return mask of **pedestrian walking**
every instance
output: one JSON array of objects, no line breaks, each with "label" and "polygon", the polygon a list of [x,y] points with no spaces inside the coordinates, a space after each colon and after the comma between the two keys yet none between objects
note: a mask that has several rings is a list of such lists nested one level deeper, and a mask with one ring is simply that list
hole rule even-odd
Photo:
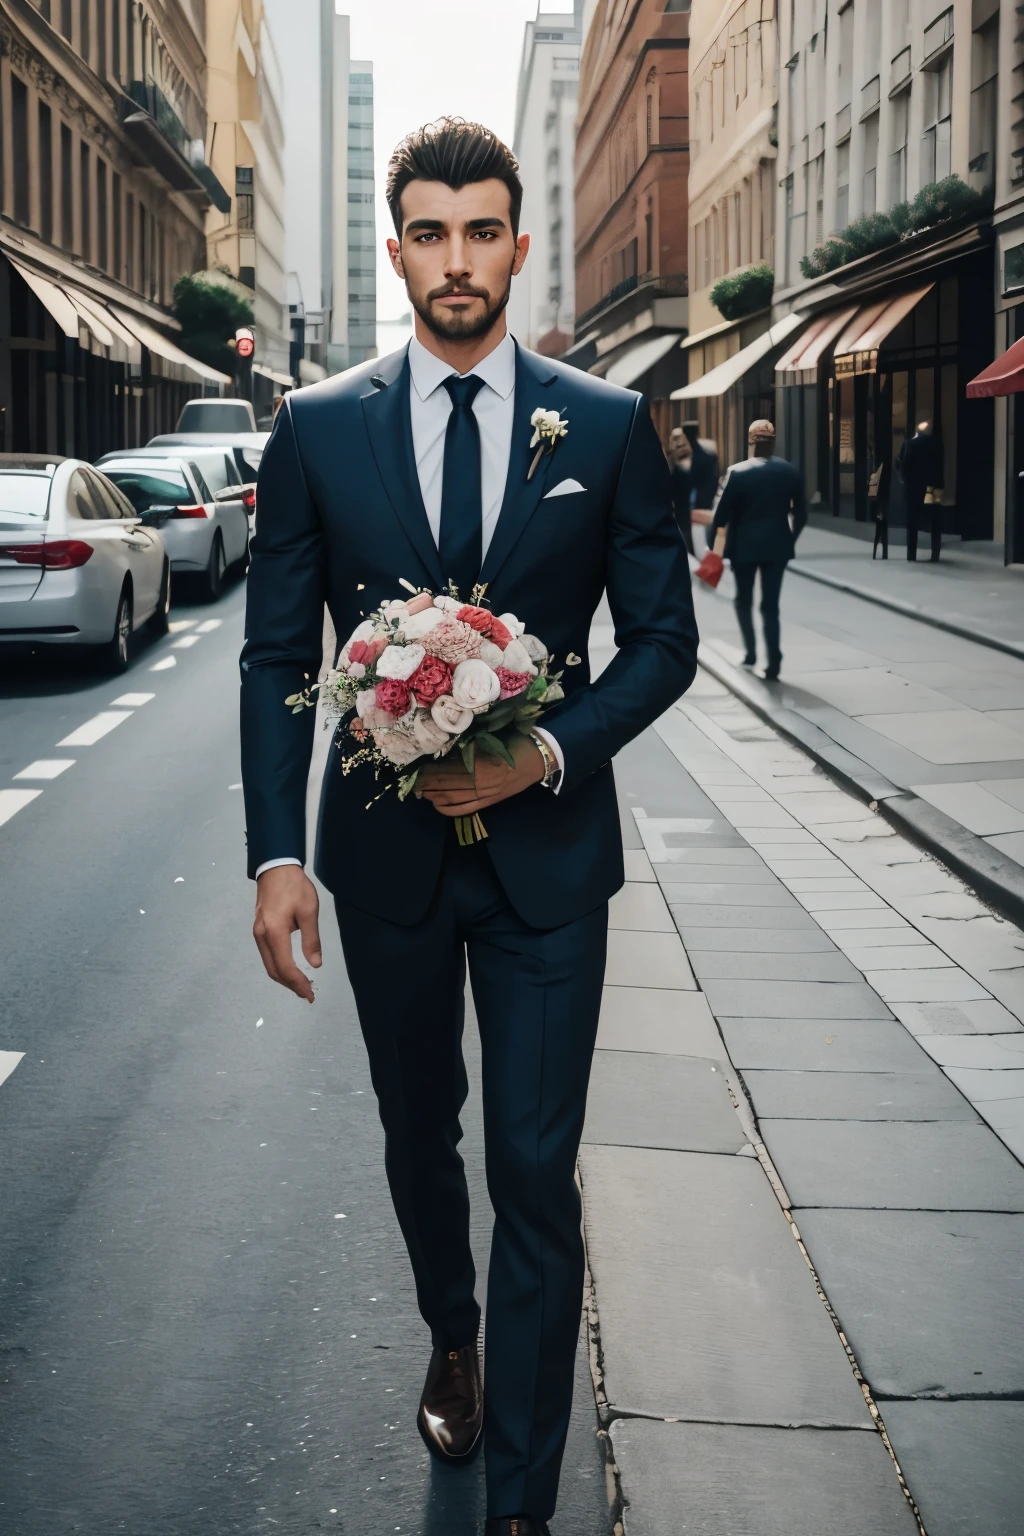
[{"label": "pedestrian walking", "polygon": [[670,471],[674,512],[688,552],[694,555],[691,509],[691,499],[693,487],[691,448],[681,427],[676,427],[671,430],[668,458]]},{"label": "pedestrian walking", "polygon": [[749,457],[729,468],[715,506],[711,532],[714,537],[725,531],[724,555],[731,563],[736,589],[735,609],[745,647],[743,666],[755,667],[757,644],[752,612],[755,581],[760,576],[760,607],[767,658],[765,681],[778,680],[781,664],[779,598],[786,565],[795,554],[795,542],[807,520],[803,484],[799,471],[787,461],[775,456],[775,427],[769,420],[759,419],[753,422],[748,431]]},{"label": "pedestrian walking", "polygon": [[[690,421],[683,424],[682,430],[691,447],[691,508],[697,511],[710,512],[714,506],[720,474],[720,464],[717,446],[713,439],[699,437],[699,422]],[[711,519],[699,519],[707,523]]]},{"label": "pedestrian walking", "polygon": [[907,533],[907,561],[916,561],[918,537],[927,505],[930,519],[931,548],[930,561],[938,562],[941,551],[941,504],[944,479],[942,447],[928,419],[918,422],[916,432],[904,441],[897,459],[897,465],[905,490]]},{"label": "pedestrian walking", "polygon": [[[250,873],[257,881],[256,939],[269,975],[312,1003],[313,987],[292,959],[291,934],[299,929],[307,962],[321,965],[316,888],[306,875],[305,799],[316,712],[284,706],[319,669],[325,596],[339,635],[348,635],[402,585],[417,591],[416,634],[444,636],[444,650],[412,644],[433,670],[479,667],[483,631],[503,640],[511,669],[530,654],[498,618],[522,614],[564,665],[564,700],[512,748],[512,765],[479,750],[474,767],[426,758],[412,796],[382,793],[371,764],[353,768],[333,750],[324,776],[314,871],[332,895],[384,1130],[386,1171],[433,1348],[416,1424],[432,1456],[453,1469],[467,1465],[485,1437],[488,1536],[547,1536],[568,1428],[585,1272],[575,1169],[602,996],[609,899],[625,880],[611,757],[670,707],[695,677],[697,643],[687,558],[674,521],[666,460],[643,397],[520,347],[506,331],[505,305],[530,243],[518,228],[523,190],[513,154],[483,126],[448,118],[409,135],[390,160],[387,195],[397,234],[387,247],[416,314],[414,339],[403,349],[287,396],[262,459],[242,661],[242,752]],[[481,1375],[468,1187],[458,1148],[467,1083],[462,1047],[467,959],[483,1046],[483,1104],[489,1193],[496,1213],[487,1291],[486,1402]],[[592,682],[587,650],[592,618],[606,591],[621,645],[613,663]],[[377,683],[377,715],[404,690],[417,729],[439,717],[415,705],[413,672]],[[487,840],[462,846],[454,822],[485,812]],[[452,695],[434,699],[443,720],[463,715]],[[538,451],[537,413],[558,430]]]}]

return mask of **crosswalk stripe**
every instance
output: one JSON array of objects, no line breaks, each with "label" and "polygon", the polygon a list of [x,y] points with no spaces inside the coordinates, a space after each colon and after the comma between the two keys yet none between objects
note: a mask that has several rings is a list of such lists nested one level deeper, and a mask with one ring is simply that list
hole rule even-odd
[{"label": "crosswalk stripe", "polygon": [[199,634],[188,634],[184,635],[172,642],[173,648],[188,648],[199,642]]},{"label": "crosswalk stripe", "polygon": [[61,747],[92,745],[130,717],[130,712],[104,711],[98,714],[58,742],[56,746]]},{"label": "crosswalk stripe", "polygon": [[122,695],[112,701],[112,708],[125,707],[131,708],[140,707],[151,701],[157,695],[146,692],[130,692]]},{"label": "crosswalk stripe", "polygon": [[11,1074],[23,1058],[24,1052],[0,1050],[0,1085],[4,1082]]},{"label": "crosswalk stripe", "polygon": [[0,826],[8,821],[19,811],[40,795],[42,791],[38,789],[2,789],[0,793]]},{"label": "crosswalk stripe", "polygon": [[63,759],[61,760],[35,760],[12,777],[16,780],[27,779],[35,779],[54,780],[74,764],[75,759]]},{"label": "crosswalk stripe", "polygon": [[156,672],[163,671],[171,668],[176,665],[176,657],[168,655],[150,667],[149,670]]}]

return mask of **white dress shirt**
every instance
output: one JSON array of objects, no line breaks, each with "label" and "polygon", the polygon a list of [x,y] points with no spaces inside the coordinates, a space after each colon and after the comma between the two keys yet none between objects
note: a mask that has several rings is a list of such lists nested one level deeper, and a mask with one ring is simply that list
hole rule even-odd
[{"label": "white dress shirt", "polygon": [[[515,342],[507,332],[493,350],[469,371],[483,380],[485,387],[476,394],[472,407],[479,427],[481,458],[482,558],[487,553],[503,503],[509,465],[515,400]],[[409,345],[411,425],[415,460],[422,498],[433,539],[439,546],[445,438],[452,402],[443,382],[458,371],[432,353],[414,336]],[[549,732],[536,728],[555,754],[560,776],[565,762],[557,742]],[[257,880],[266,869],[301,862],[292,857],[265,861],[256,871]]]}]

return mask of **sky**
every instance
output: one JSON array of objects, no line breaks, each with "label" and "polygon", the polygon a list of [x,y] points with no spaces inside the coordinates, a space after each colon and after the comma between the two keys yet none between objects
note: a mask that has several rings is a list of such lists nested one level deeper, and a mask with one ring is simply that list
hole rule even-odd
[{"label": "sky", "polygon": [[[393,231],[383,192],[387,163],[394,145],[411,129],[447,113],[484,122],[510,144],[513,138],[515,99],[525,22],[537,16],[539,0],[337,0],[336,11],[350,16],[352,58],[373,61],[375,86],[375,163],[377,194],[376,221],[378,241],[378,321],[391,322],[408,313],[408,299],[388,260],[384,242]],[[543,12],[562,9],[557,3],[540,0]]]}]

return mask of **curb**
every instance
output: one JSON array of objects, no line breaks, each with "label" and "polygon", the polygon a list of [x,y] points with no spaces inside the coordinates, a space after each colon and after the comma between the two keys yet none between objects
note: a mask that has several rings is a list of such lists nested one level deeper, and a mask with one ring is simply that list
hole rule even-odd
[{"label": "curb", "polygon": [[698,664],[779,733],[809,754],[834,780],[967,883],[996,913],[1024,928],[1024,868],[928,802],[894,784],[837,743],[820,728],[775,701],[769,687],[742,673],[703,644],[699,645]]},{"label": "curb", "polygon": [[945,618],[925,608],[880,593],[857,583],[846,581],[817,570],[794,559],[787,568],[792,572],[805,578],[857,597],[957,636],[1024,660],[1024,644],[1019,644],[970,627],[967,623]]}]

